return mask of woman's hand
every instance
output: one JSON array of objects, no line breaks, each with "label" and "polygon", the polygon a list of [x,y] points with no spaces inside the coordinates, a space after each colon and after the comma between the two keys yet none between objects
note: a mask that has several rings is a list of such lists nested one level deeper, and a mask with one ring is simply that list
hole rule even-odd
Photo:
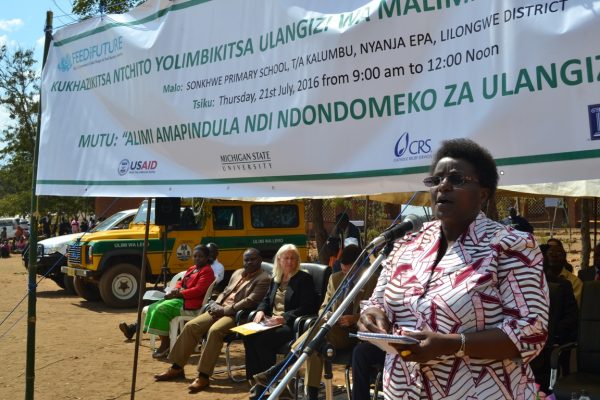
[{"label": "woman's hand", "polygon": [[284,317],[280,316],[273,316],[273,317],[265,319],[265,325],[270,326],[272,326],[281,325],[285,323],[285,321]]},{"label": "woman's hand", "polygon": [[378,333],[389,333],[391,329],[391,324],[384,311],[378,308],[373,307],[367,309],[362,312],[358,321],[358,330],[362,331]]},{"label": "woman's hand", "polygon": [[420,341],[418,344],[398,344],[390,343],[395,348],[405,361],[411,361],[420,363],[427,362],[444,355],[452,355],[458,351],[461,343],[460,336],[455,334],[444,334],[435,332],[421,331],[402,331],[401,335],[412,337]]},{"label": "woman's hand", "polygon": [[337,324],[341,327],[350,327],[354,326],[357,322],[359,318],[359,315],[344,315],[340,316],[337,322]]},{"label": "woman's hand", "polygon": [[265,315],[264,311],[258,311],[255,315],[254,319],[253,320],[254,323],[259,323],[265,316]]},{"label": "woman's hand", "polygon": [[180,291],[180,289],[173,289],[172,291],[166,294],[165,294],[164,298],[166,299],[181,298],[183,297]]}]

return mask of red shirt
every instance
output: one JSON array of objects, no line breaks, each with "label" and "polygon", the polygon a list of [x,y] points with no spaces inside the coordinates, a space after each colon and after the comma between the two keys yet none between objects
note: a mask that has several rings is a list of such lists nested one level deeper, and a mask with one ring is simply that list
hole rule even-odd
[{"label": "red shirt", "polygon": [[193,265],[189,268],[183,278],[177,282],[175,288],[181,288],[180,294],[182,294],[184,301],[184,309],[193,310],[201,308],[205,296],[208,289],[215,279],[214,273],[209,264],[199,268]]}]

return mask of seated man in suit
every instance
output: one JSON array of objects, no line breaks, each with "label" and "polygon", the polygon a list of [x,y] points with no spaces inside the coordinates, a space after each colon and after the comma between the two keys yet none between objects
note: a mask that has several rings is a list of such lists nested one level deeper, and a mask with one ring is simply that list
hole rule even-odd
[{"label": "seated man in suit", "polygon": [[225,337],[235,325],[235,315],[238,310],[253,310],[266,295],[270,284],[270,276],[260,268],[262,259],[258,250],[254,248],[249,248],[244,252],[243,259],[244,267],[234,272],[227,286],[214,303],[209,304],[208,310],[187,323],[175,343],[169,355],[169,359],[173,364],[166,372],[155,375],[156,381],[165,381],[184,378],[184,367],[194,349],[204,335],[207,335],[206,343],[203,347],[198,366],[198,376],[188,388],[193,393],[209,387],[209,378],[213,371],[222,347],[223,341]]},{"label": "seated man in suit", "polygon": [[594,248],[593,261],[593,265],[587,268],[584,268],[579,271],[578,276],[582,281],[596,280],[600,280],[600,241]]}]

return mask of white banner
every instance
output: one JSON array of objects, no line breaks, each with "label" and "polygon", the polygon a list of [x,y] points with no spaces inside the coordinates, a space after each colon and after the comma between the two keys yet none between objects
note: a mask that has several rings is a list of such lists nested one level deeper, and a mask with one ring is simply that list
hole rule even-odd
[{"label": "white banner", "polygon": [[336,2],[280,0],[150,1],[128,14],[99,17],[56,31],[43,75],[43,110],[37,193],[51,195],[114,196],[299,197],[381,193],[422,189],[421,181],[441,140],[468,136],[489,149],[499,163],[502,185],[584,180],[598,177],[600,146],[600,0],[509,1],[469,0],[428,0],[340,1]]}]

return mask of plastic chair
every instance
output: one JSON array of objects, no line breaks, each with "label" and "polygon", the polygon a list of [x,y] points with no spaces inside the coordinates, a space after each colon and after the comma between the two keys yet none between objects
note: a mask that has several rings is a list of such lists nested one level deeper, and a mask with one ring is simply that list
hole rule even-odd
[{"label": "plastic chair", "polygon": [[[584,389],[592,399],[600,398],[600,306],[600,281],[584,281],[578,327],[578,342],[566,344],[558,347],[552,351],[550,364],[551,368],[550,388],[558,400],[571,398],[571,393]],[[577,362],[577,372],[572,373],[557,380],[559,359],[560,353],[566,349],[576,348]]]},{"label": "plastic chair", "polygon": [[[173,347],[178,336],[183,329],[186,323],[194,318],[199,315],[206,304],[210,301],[212,294],[216,281],[213,281],[207,290],[207,291],[203,300],[202,307],[196,310],[182,310],[181,315],[173,318],[170,322],[169,339],[170,337],[170,352]],[[199,344],[196,348],[196,351],[199,351]]]},{"label": "plastic chair", "polygon": [[[169,328],[170,347],[169,351],[171,351],[179,334],[183,329],[185,323],[194,318],[201,313],[201,311],[208,302],[210,300],[216,281],[213,281],[207,290],[207,291],[203,300],[202,307],[196,310],[182,310],[180,316],[175,317],[170,321]],[[150,334],[150,344],[152,349],[155,349],[156,335]],[[169,286],[173,288],[179,279],[175,279],[180,273],[172,278]],[[147,305],[142,312],[144,319],[147,312]],[[182,274],[186,274],[184,270]],[[195,350],[199,350],[198,346]]]},{"label": "plastic chair", "polygon": [[178,281],[183,279],[184,276],[187,271],[183,270],[185,271],[182,271],[173,276],[168,285],[170,288],[174,288]]},{"label": "plastic chair", "polygon": [[[178,281],[182,279],[186,272],[187,271],[181,271],[172,277],[172,278],[169,282],[168,287],[173,289]],[[161,291],[153,290],[149,290],[143,295],[143,300],[148,300],[157,301],[160,299],[152,296],[156,293]],[[141,318],[142,322],[144,321],[148,310],[149,306],[145,306],[142,310]],[[150,335],[150,340],[152,348],[154,349],[155,341],[155,335]]]},{"label": "plastic chair", "polygon": [[[300,269],[310,274],[313,279],[313,282],[317,297],[316,301],[318,309],[322,303],[326,293],[329,280],[333,269],[327,265],[315,263],[300,263]],[[315,319],[318,315],[309,315],[305,316],[299,317],[294,321],[294,330],[296,334],[297,339],[306,328],[306,321]],[[289,351],[290,347],[288,345],[286,349],[282,347],[278,353],[285,354]]]},{"label": "plastic chair", "polygon": [[[332,269],[327,265],[315,263],[300,263],[300,269],[310,274],[312,278],[317,297],[316,302],[318,306],[320,306],[325,296]],[[286,356],[290,352],[291,346],[296,339],[298,339],[307,326],[307,322],[316,318],[316,315],[308,315],[297,317],[294,322],[293,330],[295,334],[294,340],[282,346],[277,350],[277,354]],[[294,385],[295,397],[297,399],[299,388],[299,381],[301,380],[296,377]]]}]

